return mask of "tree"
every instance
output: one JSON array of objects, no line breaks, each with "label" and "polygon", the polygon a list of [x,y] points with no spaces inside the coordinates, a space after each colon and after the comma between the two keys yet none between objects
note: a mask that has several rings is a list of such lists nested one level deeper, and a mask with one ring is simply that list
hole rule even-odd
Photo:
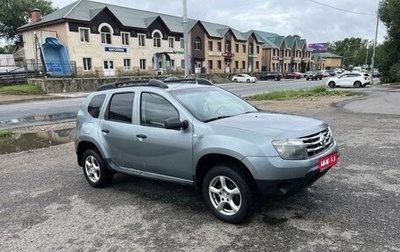
[{"label": "tree", "polygon": [[14,53],[14,51],[16,47],[15,45],[5,45],[4,47],[0,47],[0,54],[10,54]]},{"label": "tree", "polygon": [[343,57],[343,64],[346,68],[350,65],[357,66],[371,63],[369,59],[372,54],[372,41],[360,38],[356,38],[352,37],[353,38],[346,38],[340,41],[336,41],[330,44],[328,48],[328,51]]},{"label": "tree", "polygon": [[42,14],[42,15],[46,15],[56,10],[57,9],[52,7],[52,0],[2,0],[2,2],[0,5],[0,38],[2,38],[9,42],[14,42],[18,40],[18,35],[17,28],[28,23],[30,16],[30,12],[34,9],[40,9]]},{"label": "tree", "polygon": [[385,25],[387,29],[387,36],[379,51],[380,53],[379,58],[378,56],[377,66],[381,72],[384,82],[393,82],[400,81],[400,16],[398,15],[398,11],[400,8],[400,1],[396,0],[382,0],[380,2],[378,11],[380,19]]}]

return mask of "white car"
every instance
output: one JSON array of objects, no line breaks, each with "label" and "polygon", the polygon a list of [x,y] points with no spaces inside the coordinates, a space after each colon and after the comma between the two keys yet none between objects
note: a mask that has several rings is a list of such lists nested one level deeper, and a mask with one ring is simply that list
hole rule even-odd
[{"label": "white car", "polygon": [[232,77],[232,81],[235,82],[244,82],[251,83],[249,82],[255,83],[257,80],[257,78],[249,75],[247,74],[237,74]]},{"label": "white car", "polygon": [[360,73],[349,72],[341,74],[337,77],[334,77],[327,80],[326,83],[330,88],[334,88],[338,86],[343,87],[355,87],[357,88],[364,87],[369,84],[370,84],[370,79],[369,75],[365,73]]}]

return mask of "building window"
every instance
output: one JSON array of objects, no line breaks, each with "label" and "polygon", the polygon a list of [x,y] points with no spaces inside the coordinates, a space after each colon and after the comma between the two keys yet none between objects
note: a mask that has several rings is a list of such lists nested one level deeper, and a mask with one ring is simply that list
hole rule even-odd
[{"label": "building window", "polygon": [[161,34],[159,32],[155,32],[153,35],[153,46],[156,47],[161,47]]},{"label": "building window", "polygon": [[220,53],[222,50],[222,43],[221,42],[217,42],[217,49]]},{"label": "building window", "polygon": [[184,40],[182,37],[180,40],[180,48],[183,49],[184,49]]},{"label": "building window", "polygon": [[246,53],[246,45],[242,45],[243,49],[243,53]]},{"label": "building window", "polygon": [[129,45],[129,42],[130,34],[126,32],[121,32],[122,45]]},{"label": "building window", "polygon": [[256,53],[259,54],[260,52],[260,47],[258,45],[256,48]]},{"label": "building window", "polygon": [[196,37],[194,41],[194,49],[197,50],[201,50],[201,41],[200,37]]},{"label": "building window", "polygon": [[239,69],[239,62],[237,61],[235,61],[235,69]]},{"label": "building window", "polygon": [[101,29],[101,42],[104,44],[109,44],[113,43],[111,41],[111,32],[109,27],[105,26],[104,25]]},{"label": "building window", "polygon": [[86,71],[91,71],[92,69],[92,63],[91,58],[83,58],[83,70]]},{"label": "building window", "polygon": [[209,51],[213,51],[213,43],[214,42],[210,41],[208,43],[208,49]]},{"label": "building window", "polygon": [[79,28],[80,37],[80,41],[82,42],[89,43],[89,37],[90,29],[88,28]]},{"label": "building window", "polygon": [[246,67],[246,62],[244,61],[242,61],[242,69],[245,69]]},{"label": "building window", "polygon": [[271,50],[273,51],[273,56],[276,56],[276,50],[275,49]]},{"label": "building window", "polygon": [[220,60],[218,60],[217,65],[218,69],[222,69],[222,61]]},{"label": "building window", "polygon": [[185,61],[183,60],[181,60],[181,69],[185,69]]},{"label": "building window", "polygon": [[231,52],[231,44],[230,40],[227,40],[225,44],[225,52]]},{"label": "building window", "polygon": [[256,69],[259,69],[259,61],[256,61]]},{"label": "building window", "polygon": [[174,38],[173,37],[169,37],[168,40],[169,48],[174,48]]},{"label": "building window", "polygon": [[213,62],[214,61],[210,60],[208,62],[208,69],[212,70],[213,68]]},{"label": "building window", "polygon": [[124,70],[131,70],[131,60],[129,59],[124,59]]},{"label": "building window", "polygon": [[238,53],[239,53],[239,44],[235,44],[235,52]]},{"label": "building window", "polygon": [[174,69],[175,69],[175,61],[173,58],[171,61],[171,68]]},{"label": "building window", "polygon": [[138,34],[139,45],[140,47],[144,47],[145,45],[145,34]]},{"label": "building window", "polygon": [[147,66],[146,68],[146,59],[140,59],[140,70],[146,70]]},{"label": "building window", "polygon": [[253,43],[250,43],[249,46],[249,52],[250,54],[254,54],[254,52]]}]

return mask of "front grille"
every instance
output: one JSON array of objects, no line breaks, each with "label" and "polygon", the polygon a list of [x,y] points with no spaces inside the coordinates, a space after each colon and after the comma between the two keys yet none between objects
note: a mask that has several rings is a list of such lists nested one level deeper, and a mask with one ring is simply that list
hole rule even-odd
[{"label": "front grille", "polygon": [[328,149],[333,145],[333,141],[332,134],[329,128],[326,128],[326,129],[318,133],[304,137],[300,138],[305,144],[307,148],[308,156],[309,157],[311,157]]}]

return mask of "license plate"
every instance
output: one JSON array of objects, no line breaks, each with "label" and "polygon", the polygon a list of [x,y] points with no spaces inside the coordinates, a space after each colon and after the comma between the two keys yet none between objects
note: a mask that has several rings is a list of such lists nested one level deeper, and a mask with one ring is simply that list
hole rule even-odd
[{"label": "license plate", "polygon": [[333,153],[320,159],[319,162],[319,171],[324,171],[329,168],[336,164],[337,164],[338,159],[338,155],[337,153]]}]

